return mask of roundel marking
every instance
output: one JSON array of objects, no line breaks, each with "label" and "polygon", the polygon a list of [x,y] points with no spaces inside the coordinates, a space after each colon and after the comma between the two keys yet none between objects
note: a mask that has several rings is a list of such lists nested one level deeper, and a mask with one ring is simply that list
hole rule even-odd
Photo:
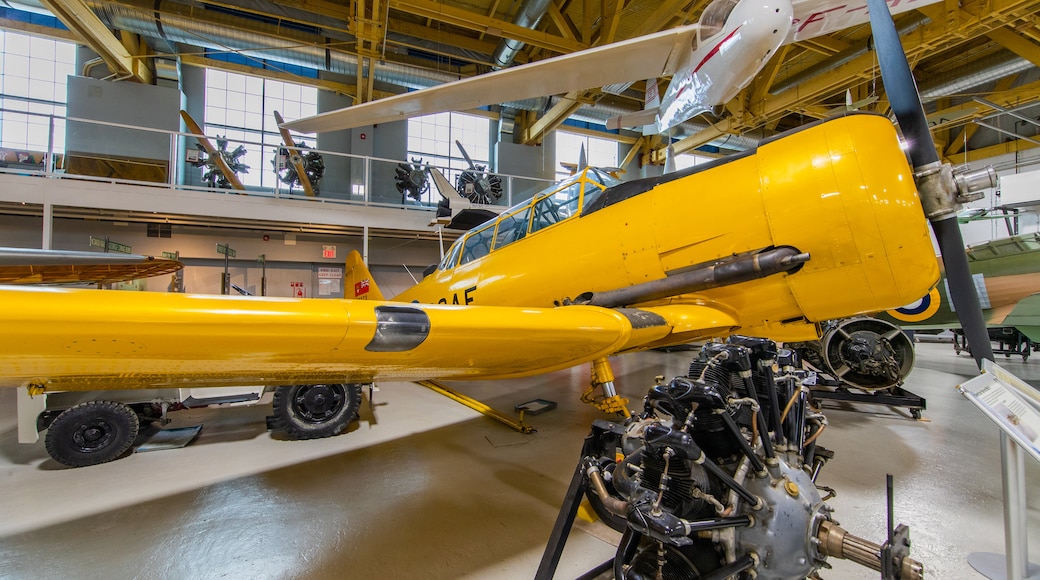
[{"label": "roundel marking", "polygon": [[932,316],[938,311],[941,301],[939,292],[937,287],[931,289],[929,293],[920,299],[910,304],[899,308],[886,311],[887,314],[896,319],[905,322],[920,322],[926,320]]}]

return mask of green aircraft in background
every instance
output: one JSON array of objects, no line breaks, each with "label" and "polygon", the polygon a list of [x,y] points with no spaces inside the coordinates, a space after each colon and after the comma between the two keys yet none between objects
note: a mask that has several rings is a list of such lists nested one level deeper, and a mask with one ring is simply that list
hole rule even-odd
[{"label": "green aircraft in background", "polygon": [[[1040,343],[1040,232],[1003,238],[967,248],[970,268],[983,310],[983,314],[993,339],[1027,348],[1033,343]],[[912,304],[880,314],[878,318],[892,322],[907,330],[948,329],[959,329],[959,323],[948,296],[945,275],[928,295]],[[1017,334],[1000,329],[1017,329]],[[958,348],[964,348],[961,342]]]}]

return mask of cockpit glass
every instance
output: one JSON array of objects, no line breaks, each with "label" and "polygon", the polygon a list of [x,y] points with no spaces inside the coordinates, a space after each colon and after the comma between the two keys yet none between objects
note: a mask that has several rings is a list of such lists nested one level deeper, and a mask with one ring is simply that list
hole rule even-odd
[{"label": "cockpit glass", "polygon": [[454,243],[439,266],[440,271],[449,270],[460,264],[464,264],[523,238],[530,232],[534,232],[576,215],[600,196],[605,189],[619,184],[620,180],[597,168],[588,168],[583,172],[550,187],[505,211],[498,217],[476,227],[468,234]]},{"label": "cockpit glass", "polygon": [[463,239],[461,237],[452,245],[448,252],[442,260],[439,267],[440,270],[449,270],[457,264],[460,250],[461,251]]},{"label": "cockpit glass", "polygon": [[698,30],[698,35],[701,42],[717,34],[723,30],[726,21],[732,11],[737,4],[737,0],[714,0],[704,11],[699,22],[700,26]]}]

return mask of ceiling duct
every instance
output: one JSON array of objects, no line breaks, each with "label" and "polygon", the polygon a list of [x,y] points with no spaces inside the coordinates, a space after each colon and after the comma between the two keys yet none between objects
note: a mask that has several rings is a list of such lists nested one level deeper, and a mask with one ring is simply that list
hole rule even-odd
[{"label": "ceiling duct", "polygon": [[1003,51],[978,60],[967,66],[957,68],[938,76],[919,86],[919,91],[923,102],[930,102],[942,97],[965,92],[969,89],[995,81],[1002,78],[1034,68],[1032,62],[1007,51]]},{"label": "ceiling duct", "polygon": [[[318,37],[306,38],[296,32],[298,46],[286,47],[286,39],[244,30],[251,22],[220,11],[206,12],[206,18],[190,17],[166,13],[156,16],[155,12],[119,4],[91,2],[91,6],[106,26],[176,43],[222,51],[233,51],[242,55],[353,76],[357,74],[357,61],[354,55],[325,49],[315,43]],[[414,90],[430,87],[459,79],[460,75],[394,63],[381,63],[376,66],[375,81]],[[631,113],[636,109],[602,103],[583,106],[570,117],[583,122],[602,124],[609,118]],[[712,141],[709,145],[738,150],[756,147],[761,137],[748,135],[723,137]],[[502,106],[528,110],[545,111],[557,98],[543,98],[506,103]],[[708,126],[688,120],[677,128],[676,136],[696,134]],[[3,0],[12,3],[20,10],[22,6],[33,7],[32,0]]]},{"label": "ceiling duct", "polygon": [[[778,94],[824,73],[832,70],[866,53],[870,48],[872,36],[858,42],[852,46],[815,65],[809,67],[804,70],[794,74],[787,78],[773,84],[769,89],[770,94]],[[930,18],[918,13],[913,13],[907,20],[902,23],[898,29],[898,35],[904,35],[930,22]]]},{"label": "ceiling duct", "polygon": [[[118,4],[105,4],[92,6],[99,17],[107,26],[173,42],[221,51],[233,51],[244,56],[296,65],[318,70],[325,70],[350,76],[357,76],[357,60],[354,55],[325,48],[315,42],[316,38],[298,38],[299,45],[286,47],[286,39],[240,30],[244,25],[239,18],[219,12],[208,13],[204,19],[168,14],[159,15]],[[410,89],[417,89],[459,79],[460,75],[391,63],[379,63],[374,74],[375,80]]]},{"label": "ceiling duct", "polygon": [[[549,8],[552,0],[525,0],[513,21],[516,25],[532,29],[536,27]],[[504,68],[510,65],[525,43],[513,39],[503,38],[499,43],[492,56],[493,65],[497,68]]]}]

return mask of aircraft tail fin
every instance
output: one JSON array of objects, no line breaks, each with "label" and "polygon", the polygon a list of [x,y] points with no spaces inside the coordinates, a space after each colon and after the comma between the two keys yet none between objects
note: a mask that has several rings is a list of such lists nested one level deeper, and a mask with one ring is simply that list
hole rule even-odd
[{"label": "aircraft tail fin", "polygon": [[648,109],[608,119],[606,124],[608,129],[618,129],[632,127],[647,127],[645,126],[655,127],[657,122],[658,108]]},{"label": "aircraft tail fin", "polygon": [[660,108],[661,102],[658,82],[657,79],[647,79],[644,100],[644,109],[651,109],[656,110]]},{"label": "aircraft tail fin", "polygon": [[661,102],[657,79],[646,79],[646,86],[644,102],[644,110],[607,120],[607,129],[617,129],[629,127],[641,127],[644,135],[657,134],[656,124]]},{"label": "aircraft tail fin", "polygon": [[362,300],[381,300],[385,299],[359,252],[353,250],[347,255],[345,266],[346,273],[344,281],[344,298]]}]

